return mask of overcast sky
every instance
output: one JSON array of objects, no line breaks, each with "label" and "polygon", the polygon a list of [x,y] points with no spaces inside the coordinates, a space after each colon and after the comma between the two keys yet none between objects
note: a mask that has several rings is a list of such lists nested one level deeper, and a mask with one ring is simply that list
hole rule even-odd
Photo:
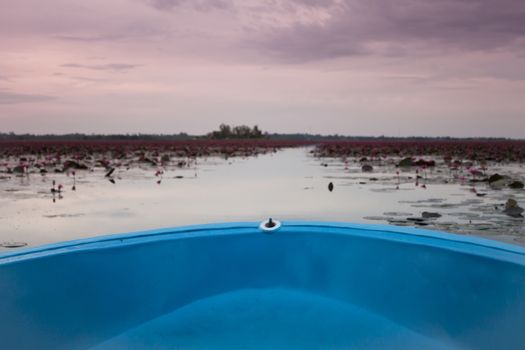
[{"label": "overcast sky", "polygon": [[357,135],[494,136],[525,137],[525,0],[513,0],[174,0],[0,0],[0,131],[47,133],[83,132],[88,133],[176,133],[180,131],[199,134],[215,128],[221,123],[258,125],[264,130],[279,132],[335,133]]}]

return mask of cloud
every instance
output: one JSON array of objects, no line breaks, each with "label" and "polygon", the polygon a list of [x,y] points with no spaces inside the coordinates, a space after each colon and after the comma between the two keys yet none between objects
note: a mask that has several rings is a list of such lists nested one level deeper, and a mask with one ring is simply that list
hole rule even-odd
[{"label": "cloud", "polygon": [[121,34],[123,35],[97,35],[83,36],[63,35],[59,35],[55,37],[58,39],[67,41],[88,42],[92,42],[113,41],[125,39],[129,37],[129,35],[125,35]]},{"label": "cloud", "polygon": [[168,9],[170,9],[181,5],[187,3],[187,0],[148,0],[149,3],[153,6],[161,10]]},{"label": "cloud", "polygon": [[[365,1],[349,0],[342,2],[334,2],[331,16],[322,23],[310,23],[298,22],[291,26],[277,28],[256,38],[255,44],[259,50],[268,52],[279,58],[294,61],[309,61],[359,55],[394,55],[440,54],[451,50],[464,51],[481,51],[502,49],[525,50],[525,2],[513,0],[490,1],[484,0],[444,0],[440,1],[428,0],[398,0],[394,2],[383,0],[371,0]],[[317,4],[322,2],[315,0],[302,0],[303,4]]]},{"label": "cloud", "polygon": [[16,93],[4,91],[0,91],[0,104],[18,104],[23,103],[42,102],[49,101],[57,98],[54,96],[43,95],[23,94]]},{"label": "cloud", "polygon": [[298,4],[314,7],[329,7],[333,5],[335,1],[333,0],[294,0],[292,1]]},{"label": "cloud", "polygon": [[61,67],[70,68],[77,68],[94,70],[107,71],[124,71],[139,67],[142,65],[114,63],[112,64],[89,65],[88,65],[72,63],[65,63],[67,64],[62,64]]},{"label": "cloud", "polygon": [[81,81],[98,83],[102,82],[106,82],[109,80],[107,79],[103,79],[93,78],[78,76],[71,76],[73,77],[69,77],[73,80]]},{"label": "cloud", "polygon": [[225,9],[231,5],[231,1],[223,0],[147,0],[147,2],[157,9],[162,10],[171,10],[177,7],[185,5],[190,5],[194,8],[200,11],[208,11],[216,9]]}]

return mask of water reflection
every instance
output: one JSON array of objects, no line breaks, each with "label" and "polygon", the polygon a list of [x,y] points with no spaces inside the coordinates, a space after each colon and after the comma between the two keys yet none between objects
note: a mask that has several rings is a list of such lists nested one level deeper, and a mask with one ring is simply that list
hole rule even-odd
[{"label": "water reflection", "polygon": [[[479,235],[525,245],[525,230],[522,218],[505,215],[505,204],[510,197],[524,207],[525,197],[523,189],[491,188],[487,183],[470,181],[473,175],[466,174],[465,170],[442,167],[398,168],[392,162],[373,163],[364,171],[358,159],[319,159],[314,157],[308,148],[298,148],[246,158],[219,158],[173,159],[161,166],[144,163],[137,166],[106,167],[102,165],[91,170],[78,170],[61,173],[25,174],[0,178],[0,243],[3,249],[18,242],[34,245],[106,234],[191,224],[231,221],[258,221],[268,217],[284,220],[334,220],[338,221],[388,223],[398,225],[413,225],[459,233]],[[518,164],[493,165],[492,171],[523,178],[523,168]]]}]

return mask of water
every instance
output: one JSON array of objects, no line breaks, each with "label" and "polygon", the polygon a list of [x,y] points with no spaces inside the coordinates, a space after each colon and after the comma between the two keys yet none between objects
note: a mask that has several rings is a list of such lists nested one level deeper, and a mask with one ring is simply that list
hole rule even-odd
[{"label": "water", "polygon": [[[475,191],[486,195],[482,197],[473,192],[473,185],[464,180],[454,179],[447,167],[440,167],[426,172],[416,187],[414,169],[395,175],[397,170],[392,164],[374,165],[373,173],[361,173],[361,164],[352,160],[346,163],[339,159],[317,159],[310,154],[310,148],[294,148],[247,158],[198,158],[196,166],[182,168],[167,166],[161,176],[156,176],[157,167],[149,166],[116,169],[113,184],[104,177],[106,170],[102,167],[89,171],[77,170],[76,191],[72,191],[73,177],[62,174],[3,176],[0,180],[0,246],[0,250],[15,249],[5,247],[26,244],[30,246],[100,235],[182,225],[232,221],[258,221],[271,217],[282,220],[322,220],[423,226],[427,228],[482,236],[518,244],[525,244],[525,228],[522,218],[512,218],[502,213],[503,205],[508,198],[515,198],[521,206],[525,208],[525,191],[508,189],[493,190],[486,184],[476,184]],[[491,165],[490,173],[499,172],[522,178],[525,172],[520,164]],[[423,211],[436,212],[443,216],[436,219],[420,220]],[[65,187],[61,194],[51,194],[52,180]],[[335,186],[331,193],[327,187],[331,181]]]}]

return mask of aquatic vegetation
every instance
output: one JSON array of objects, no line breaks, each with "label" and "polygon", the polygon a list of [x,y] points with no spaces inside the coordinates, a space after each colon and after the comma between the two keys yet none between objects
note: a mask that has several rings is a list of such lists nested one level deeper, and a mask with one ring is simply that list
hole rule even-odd
[{"label": "aquatic vegetation", "polygon": [[[523,207],[525,174],[522,169],[525,163],[525,141],[495,140],[490,141],[468,140],[434,140],[406,141],[373,140],[375,141],[344,141],[319,143],[310,153],[315,160],[331,166],[325,178],[335,179],[334,186],[344,185],[348,183],[361,185],[359,189],[373,193],[383,193],[402,198],[410,191],[420,192],[419,196],[425,196],[421,191],[429,192],[428,196],[438,193],[451,200],[453,196],[467,197],[459,202],[447,201],[442,198],[430,198],[414,201],[398,200],[399,205],[409,204],[414,210],[426,208],[421,214],[412,217],[388,215],[368,210],[368,215],[363,216],[364,220],[382,221],[395,225],[408,226],[424,226],[428,228],[466,234],[477,234],[501,237],[505,240],[523,241]],[[365,177],[363,173],[365,164],[373,167],[374,177]],[[338,176],[337,172],[345,173],[344,177]]]},{"label": "aquatic vegetation", "polygon": [[522,217],[522,212],[523,214],[524,209],[520,207],[516,201],[517,200],[512,199],[508,199],[505,205],[505,209],[502,211],[509,216],[514,217]]},{"label": "aquatic vegetation", "polygon": [[78,162],[74,160],[66,160],[63,164],[63,171],[66,171],[70,169],[85,170],[89,169],[87,168],[89,167],[85,164]]},{"label": "aquatic vegetation", "polygon": [[10,241],[6,242],[0,243],[0,247],[7,248],[19,248],[27,246],[27,243],[25,242],[19,242]]},{"label": "aquatic vegetation", "polygon": [[[290,211],[283,203],[311,200],[308,211],[319,217],[345,221],[375,220],[396,225],[410,225],[459,233],[483,235],[525,244],[525,234],[521,209],[525,203],[525,190],[520,186],[525,180],[525,162],[512,160],[504,154],[495,158],[507,160],[490,160],[486,153],[478,152],[478,159],[467,159],[469,142],[464,142],[465,148],[453,153],[447,144],[432,154],[418,153],[427,151],[418,144],[399,141],[399,145],[384,141],[352,143],[342,142],[311,144],[303,142],[279,142],[268,140],[191,140],[171,142],[164,141],[38,142],[34,141],[0,142],[0,192],[5,203],[12,203],[1,219],[6,228],[1,241],[24,241],[40,228],[28,229],[22,218],[32,215],[48,218],[54,215],[82,212],[86,217],[58,216],[54,221],[65,221],[97,227],[104,233],[108,216],[127,219],[111,223],[119,226],[131,223],[143,225],[144,212],[167,225],[191,222],[194,212],[205,218],[223,215],[233,217],[245,208],[221,208],[217,212],[201,205],[214,197],[212,193],[234,193],[241,182],[241,193],[252,193],[248,198],[264,197],[265,190],[274,188],[280,199],[266,202],[258,199],[251,204],[256,209],[246,208],[255,216],[273,206],[280,205],[279,214],[291,219],[302,219],[296,211]],[[246,174],[251,174],[264,185],[260,192],[245,179]],[[305,145],[309,148],[287,150],[274,155],[279,149]],[[519,208],[504,206],[509,198],[513,198]],[[338,151],[324,154],[324,147],[335,147]],[[516,156],[522,143],[513,141]],[[48,224],[42,224],[42,232],[46,232]],[[398,166],[405,159],[410,165]],[[25,230],[20,237],[19,227]],[[163,207],[173,208],[169,213]],[[158,203],[170,203],[164,207]],[[396,146],[401,151],[393,152]]]},{"label": "aquatic vegetation", "polygon": [[364,164],[362,167],[362,171],[365,172],[372,172],[373,170],[373,166],[369,164]]},{"label": "aquatic vegetation", "polygon": [[510,187],[508,188],[517,189],[523,189],[524,187],[524,183],[520,181],[514,181],[508,185]]},{"label": "aquatic vegetation", "polygon": [[304,146],[307,142],[297,141],[248,140],[206,140],[165,141],[22,141],[0,141],[0,172],[11,174],[39,173],[43,175],[50,172],[63,173],[72,170],[88,170],[97,167],[104,167],[109,173],[105,176],[111,179],[111,174],[115,168],[124,166],[145,165],[156,166],[173,163],[179,167],[190,166],[197,157],[221,156],[225,158],[254,156],[265,153],[274,152],[284,147]]},{"label": "aquatic vegetation", "polygon": [[436,212],[429,212],[426,211],[422,212],[422,218],[438,218],[442,216],[442,215]]},{"label": "aquatic vegetation", "polygon": [[397,166],[402,167],[409,167],[413,165],[413,159],[410,157],[406,157],[399,162]]},{"label": "aquatic vegetation", "polygon": [[401,167],[422,166],[435,166],[435,159],[425,159],[419,157],[442,157],[445,163],[450,164],[451,167],[466,166],[472,166],[472,161],[483,162],[491,161],[496,162],[525,162],[525,141],[521,140],[423,140],[419,141],[411,140],[371,140],[369,141],[327,141],[319,143],[313,152],[316,157],[353,157],[362,160],[382,160],[394,157],[399,159],[397,165]]}]

